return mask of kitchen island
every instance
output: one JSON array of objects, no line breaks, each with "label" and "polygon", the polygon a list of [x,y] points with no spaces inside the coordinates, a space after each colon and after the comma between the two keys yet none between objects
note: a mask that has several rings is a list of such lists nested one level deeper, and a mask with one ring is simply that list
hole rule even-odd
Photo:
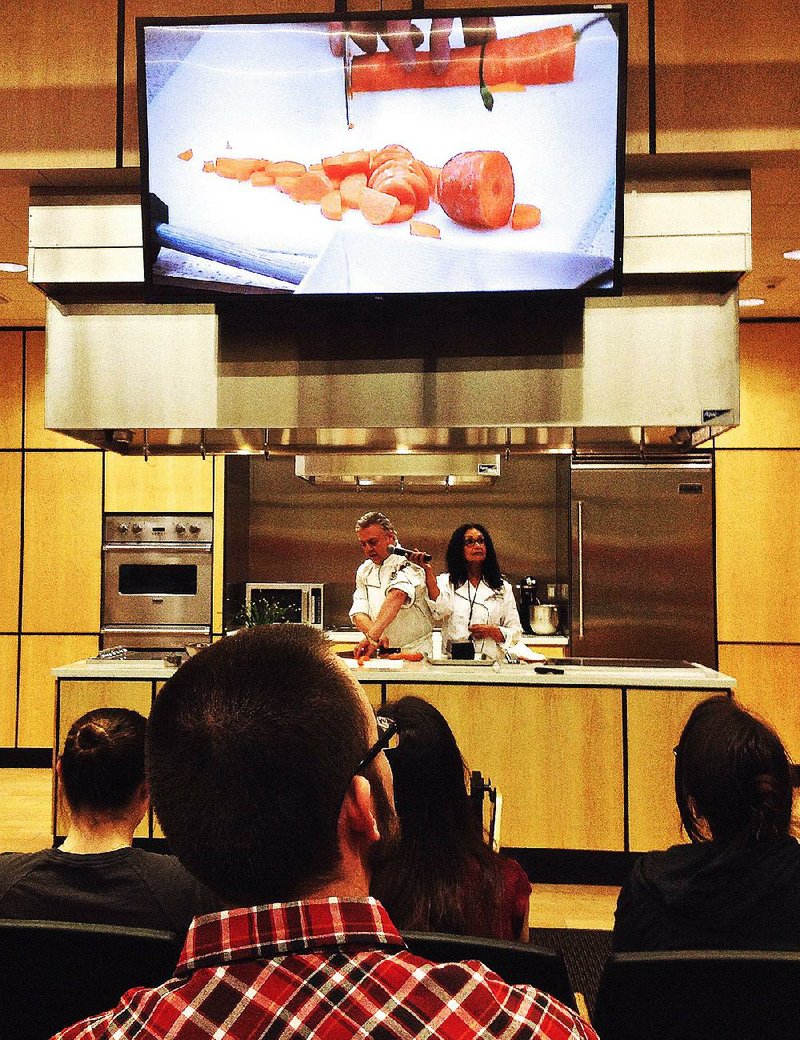
[{"label": "kitchen island", "polygon": [[[379,660],[351,666],[376,709],[385,701],[411,694],[425,698],[441,710],[450,723],[470,769],[479,770],[503,795],[501,843],[509,848],[624,853],[666,846],[682,839],[673,791],[674,746],[690,710],[711,694],[732,694],[736,679],[695,663],[661,662],[646,668],[632,661],[582,665],[556,659],[544,664],[437,664]],[[160,661],[92,659],[53,669],[56,684],[56,747],[73,720],[91,707],[120,705],[148,713],[155,694],[175,668]],[[141,835],[159,837],[157,822],[150,820]],[[55,834],[62,828],[54,810]]]}]

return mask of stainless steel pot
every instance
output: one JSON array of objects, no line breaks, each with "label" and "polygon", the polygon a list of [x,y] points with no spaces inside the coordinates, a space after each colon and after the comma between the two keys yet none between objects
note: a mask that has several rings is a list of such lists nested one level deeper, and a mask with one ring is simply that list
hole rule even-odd
[{"label": "stainless steel pot", "polygon": [[554,604],[538,604],[530,606],[530,626],[533,633],[541,635],[552,635],[558,632],[560,623],[558,606]]}]

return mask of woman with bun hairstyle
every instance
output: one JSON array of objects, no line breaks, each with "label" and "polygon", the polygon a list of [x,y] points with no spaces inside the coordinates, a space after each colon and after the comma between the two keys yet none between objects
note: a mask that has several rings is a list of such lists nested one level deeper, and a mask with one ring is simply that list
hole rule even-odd
[{"label": "woman with bun hairstyle", "polygon": [[395,803],[402,830],[398,845],[378,866],[369,891],[382,902],[399,929],[443,932],[514,940],[527,939],[530,881],[518,862],[495,853],[485,843],[482,825],[473,811],[467,789],[467,770],[450,727],[439,711],[420,697],[406,696],[381,708],[380,715],[398,723],[399,745],[386,752],[392,769]]},{"label": "woman with bun hairstyle", "polygon": [[437,591],[429,593],[432,612],[442,623],[442,646],[446,649],[454,644],[473,643],[475,654],[500,658],[503,646],[510,646],[523,635],[512,587],[502,576],[491,534],[481,523],[468,522],[453,531],[446,552],[447,572],[436,578]]},{"label": "woman with bun hairstyle", "polygon": [[148,790],[145,778],[145,737],[147,720],[138,712],[122,708],[100,708],[85,713],[71,725],[56,766],[63,805],[70,815],[67,835],[61,846],[34,853],[5,853],[0,855],[0,917],[122,925],[185,932],[193,916],[219,908],[213,896],[172,857],[132,847],[134,832],[148,810]]},{"label": "woman with bun hairstyle", "polygon": [[638,860],[618,899],[613,941],[615,951],[695,949],[800,949],[800,846],[792,833],[792,766],[776,732],[726,696],[716,696],[699,703],[691,713],[675,750],[675,788],[678,810],[690,843],[647,854]]}]

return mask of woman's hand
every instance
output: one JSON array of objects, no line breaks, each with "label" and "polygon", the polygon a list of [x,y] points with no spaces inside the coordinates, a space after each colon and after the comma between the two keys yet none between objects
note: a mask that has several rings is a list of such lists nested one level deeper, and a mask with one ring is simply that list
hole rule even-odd
[{"label": "woman's hand", "polygon": [[486,624],[471,624],[469,628],[471,636],[476,639],[492,639],[499,644],[504,641],[503,633],[499,627]]}]

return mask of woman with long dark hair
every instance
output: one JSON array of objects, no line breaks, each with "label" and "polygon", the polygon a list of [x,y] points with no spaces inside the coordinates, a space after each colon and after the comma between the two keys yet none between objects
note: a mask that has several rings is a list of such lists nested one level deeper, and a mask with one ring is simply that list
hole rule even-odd
[{"label": "woman with long dark hair", "polygon": [[218,909],[217,900],[172,857],[132,847],[134,832],[148,810],[149,797],[145,774],[145,739],[147,720],[137,711],[115,707],[90,710],[72,723],[56,766],[62,803],[69,816],[68,832],[62,846],[33,853],[0,853],[0,917],[55,920],[100,924],[114,924],[185,932],[194,915]]},{"label": "woman with long dark hair", "polygon": [[716,696],[697,704],[686,723],[675,751],[675,789],[680,818],[691,843],[640,857],[618,898],[613,948],[621,951],[713,948],[728,949],[800,949],[800,846],[792,834],[792,767],[779,737],[771,728],[726,696]]},{"label": "woman with long dark hair", "polygon": [[493,852],[485,842],[481,823],[472,809],[467,789],[467,770],[451,729],[439,710],[420,698],[409,695],[381,708],[381,715],[398,723],[399,746],[387,752],[393,775],[395,804],[402,828],[398,848],[381,864],[373,877],[371,892],[385,905],[393,921],[401,929],[444,932],[510,939],[527,939],[531,884],[517,862]]},{"label": "woman with long dark hair", "polygon": [[502,576],[491,534],[484,525],[469,521],[453,531],[446,552],[447,572],[437,577],[438,594],[430,597],[433,615],[442,622],[442,644],[446,651],[453,644],[472,642],[476,654],[500,658],[503,646],[508,646],[520,638],[522,633],[519,615],[511,586]]}]

